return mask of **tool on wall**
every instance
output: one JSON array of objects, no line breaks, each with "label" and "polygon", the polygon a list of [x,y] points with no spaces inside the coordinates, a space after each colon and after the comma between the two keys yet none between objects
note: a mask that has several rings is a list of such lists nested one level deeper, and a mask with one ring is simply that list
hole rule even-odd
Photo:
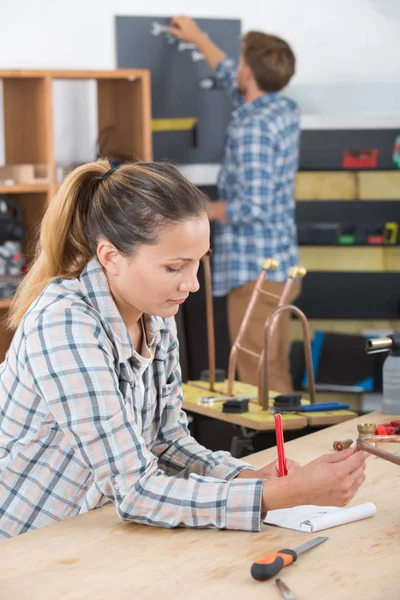
[{"label": "tool on wall", "polygon": [[309,550],[318,545],[326,541],[329,538],[320,536],[301,545],[294,549],[283,549],[273,554],[261,558],[254,562],[251,568],[251,574],[253,578],[259,581],[265,581],[270,579],[276,575],[285,567],[291,564],[297,560],[299,554]]},{"label": "tool on wall", "polygon": [[346,169],[372,169],[377,167],[378,155],[378,149],[375,148],[371,149],[345,150],[342,163],[342,167]]}]

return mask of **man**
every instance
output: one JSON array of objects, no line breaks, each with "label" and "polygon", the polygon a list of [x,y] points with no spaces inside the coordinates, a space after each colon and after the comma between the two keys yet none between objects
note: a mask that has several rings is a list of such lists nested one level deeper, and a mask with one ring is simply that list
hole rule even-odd
[{"label": "man", "polygon": [[[258,354],[262,352],[264,341],[264,322],[276,306],[291,267],[299,263],[295,222],[294,182],[298,164],[298,154],[300,131],[300,114],[296,103],[277,94],[288,83],[295,71],[295,58],[291,49],[285,41],[275,36],[252,31],[242,37],[242,49],[237,69],[223,51],[204,35],[195,22],[187,17],[174,17],[170,24],[170,32],[178,38],[196,45],[220,83],[230,94],[235,109],[228,129],[225,149],[218,181],[219,201],[209,203],[208,214],[210,220],[215,221],[215,233],[213,261],[213,292],[215,296],[227,296],[229,335],[232,344],[235,339],[265,258],[276,258],[279,262],[278,269],[269,273],[264,289],[270,294],[259,299],[247,332],[244,346]],[[280,316],[269,357],[269,388],[283,393],[292,391],[288,354],[289,348],[289,313]],[[238,369],[240,380],[257,385],[257,359],[250,354],[238,352]],[[289,302],[293,302],[300,293],[300,283],[296,283]]]}]

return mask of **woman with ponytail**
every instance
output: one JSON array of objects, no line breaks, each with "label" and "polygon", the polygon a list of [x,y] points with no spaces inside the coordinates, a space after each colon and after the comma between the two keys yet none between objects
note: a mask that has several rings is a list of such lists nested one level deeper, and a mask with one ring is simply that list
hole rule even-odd
[{"label": "woman with ponytail", "polygon": [[[186,417],[181,408],[181,381],[174,315],[190,293],[198,290],[197,272],[200,260],[209,248],[209,226],[206,197],[172,166],[165,163],[134,163],[112,169],[106,160],[80,166],[67,177],[49,206],[42,222],[36,258],[13,300],[8,325],[16,331],[5,360],[0,367],[0,537],[11,537],[113,502],[120,519],[164,527],[184,526],[260,530],[262,515],[267,509],[314,502],[319,472],[320,489],[330,473],[325,464],[311,463],[302,469],[288,460],[289,477],[278,479],[275,463],[257,471],[225,452],[212,452],[199,445],[189,434]],[[355,462],[352,492],[361,482],[364,461],[355,456],[344,462]],[[337,484],[330,503],[340,502],[343,485]],[[318,498],[328,504],[326,492]],[[340,453],[343,462],[347,451]]]}]

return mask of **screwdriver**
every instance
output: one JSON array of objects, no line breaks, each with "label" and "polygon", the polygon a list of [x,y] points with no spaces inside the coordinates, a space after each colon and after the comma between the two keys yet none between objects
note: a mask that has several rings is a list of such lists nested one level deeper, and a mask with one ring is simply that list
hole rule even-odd
[{"label": "screwdriver", "polygon": [[269,555],[254,562],[251,568],[251,574],[253,578],[259,581],[263,581],[268,580],[275,576],[283,568],[291,564],[297,560],[298,555],[326,541],[329,538],[320,536],[309,541],[292,550],[293,549],[283,549],[274,554]]}]

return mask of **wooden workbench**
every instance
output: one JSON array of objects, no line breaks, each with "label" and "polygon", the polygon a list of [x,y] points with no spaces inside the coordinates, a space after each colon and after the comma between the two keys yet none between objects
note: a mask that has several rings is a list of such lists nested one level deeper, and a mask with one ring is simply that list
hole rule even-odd
[{"label": "wooden workbench", "polygon": [[[253,561],[263,555],[287,547],[293,547],[313,538],[311,534],[264,526],[261,533],[230,531],[177,529],[169,530],[120,522],[112,505],[0,543],[0,596],[8,600],[38,599],[43,600],[130,600],[134,598],[142,600],[202,600],[206,598],[219,598],[223,600],[277,600],[281,598],[273,581],[260,583],[250,577],[250,567]],[[327,530],[328,542],[299,557],[298,562],[282,571],[281,576],[299,600],[400,600],[400,508],[400,469],[391,463],[372,457],[368,461],[366,482],[352,503],[356,504],[371,501],[377,505],[378,512],[376,517]],[[303,463],[331,450],[333,440],[355,437],[357,421],[388,422],[391,416],[373,413],[287,443],[287,455]],[[248,462],[259,467],[275,459],[275,448],[250,456]]]},{"label": "wooden workbench", "polygon": [[[199,396],[212,396],[216,394],[209,391],[207,382],[199,381],[191,381],[182,385],[183,391],[183,408],[188,411],[259,431],[274,430],[274,416],[268,411],[263,411],[256,399],[249,402],[249,412],[236,414],[222,412],[222,403],[214,403],[212,406],[198,403]],[[356,413],[348,410],[312,412],[293,414],[283,414],[283,425],[286,430],[302,429],[308,426],[313,427],[333,425],[356,417]],[[257,398],[257,387],[241,382],[235,382],[234,393],[239,396],[244,395]],[[222,395],[227,394],[227,381],[215,384],[215,389]],[[270,405],[278,392],[270,392]],[[308,400],[301,401],[309,404]]]}]

